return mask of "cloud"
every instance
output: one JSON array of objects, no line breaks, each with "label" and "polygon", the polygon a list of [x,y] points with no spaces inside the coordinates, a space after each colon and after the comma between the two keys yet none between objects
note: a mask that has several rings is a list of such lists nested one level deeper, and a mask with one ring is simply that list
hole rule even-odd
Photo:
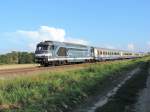
[{"label": "cloud", "polygon": [[22,37],[25,37],[34,41],[42,41],[47,40],[60,41],[64,41],[64,40],[66,33],[64,29],[57,28],[45,26],[41,26],[38,30],[33,31],[29,31],[21,30],[16,31],[16,35],[18,35]]},{"label": "cloud", "polygon": [[135,45],[131,43],[129,44],[128,44],[127,48],[128,46],[128,50],[132,51],[135,50]]},{"label": "cloud", "polygon": [[20,47],[24,45],[25,46],[32,51],[35,50],[35,47],[37,43],[42,41],[49,40],[53,41],[68,42],[83,44],[88,44],[88,42],[80,38],[76,38],[68,37],[66,35],[66,31],[64,29],[60,28],[51,27],[47,26],[41,26],[36,30],[18,30],[15,32],[10,32],[6,33],[9,38],[12,37],[11,40],[12,40],[16,43],[14,44],[18,44],[19,47],[20,45]]}]

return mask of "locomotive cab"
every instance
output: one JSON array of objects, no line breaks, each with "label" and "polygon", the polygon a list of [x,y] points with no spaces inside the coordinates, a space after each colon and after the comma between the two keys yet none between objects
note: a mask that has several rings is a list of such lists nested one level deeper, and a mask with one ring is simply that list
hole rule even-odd
[{"label": "locomotive cab", "polygon": [[54,45],[46,42],[47,43],[44,42],[42,42],[38,44],[36,48],[35,55],[35,61],[40,64],[43,65],[48,64],[48,59],[53,57],[53,55]]}]

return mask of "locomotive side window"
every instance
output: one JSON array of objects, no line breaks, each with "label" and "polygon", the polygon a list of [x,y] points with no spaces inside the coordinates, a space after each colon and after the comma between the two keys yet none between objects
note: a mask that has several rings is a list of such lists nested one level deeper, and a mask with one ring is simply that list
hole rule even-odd
[{"label": "locomotive side window", "polygon": [[55,48],[54,44],[53,46],[52,44],[51,49],[54,50]]},{"label": "locomotive side window", "polygon": [[57,53],[59,57],[60,56],[67,56],[67,49],[64,47],[60,47]]}]

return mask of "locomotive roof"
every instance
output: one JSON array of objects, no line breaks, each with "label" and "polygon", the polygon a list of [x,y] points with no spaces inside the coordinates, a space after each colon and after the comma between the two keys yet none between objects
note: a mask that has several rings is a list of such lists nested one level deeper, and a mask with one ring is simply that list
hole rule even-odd
[{"label": "locomotive roof", "polygon": [[59,44],[63,43],[66,44],[71,45],[75,45],[83,47],[87,47],[88,45],[79,44],[77,43],[65,42],[52,41],[43,41],[45,42],[41,42],[37,45],[41,44],[46,45]]},{"label": "locomotive roof", "polygon": [[52,43],[52,41],[45,41],[38,43],[38,45],[51,45]]},{"label": "locomotive roof", "polygon": [[63,43],[72,45],[76,45],[84,47],[87,47],[89,45],[85,45],[76,43],[64,42]]}]

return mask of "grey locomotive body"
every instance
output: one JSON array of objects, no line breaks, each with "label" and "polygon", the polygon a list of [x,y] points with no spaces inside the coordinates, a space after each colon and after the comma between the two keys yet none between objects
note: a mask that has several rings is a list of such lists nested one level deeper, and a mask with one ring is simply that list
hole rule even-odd
[{"label": "grey locomotive body", "polygon": [[85,45],[70,43],[65,42],[49,41],[45,41],[37,44],[37,47],[35,53],[35,58],[37,63],[41,63],[40,64],[45,66],[50,65],[57,65],[70,63],[87,62],[99,61],[106,60],[123,59],[139,57],[143,55],[143,54],[131,52],[127,51],[117,50],[102,48],[93,47]]},{"label": "grey locomotive body", "polygon": [[65,42],[48,41],[44,41],[46,42],[40,42],[37,46],[35,53],[36,62],[42,64],[40,65],[44,65],[53,64],[53,65],[62,64],[74,62],[83,62],[91,60],[93,60],[94,50],[92,47],[84,45],[78,44],[69,43]]}]

